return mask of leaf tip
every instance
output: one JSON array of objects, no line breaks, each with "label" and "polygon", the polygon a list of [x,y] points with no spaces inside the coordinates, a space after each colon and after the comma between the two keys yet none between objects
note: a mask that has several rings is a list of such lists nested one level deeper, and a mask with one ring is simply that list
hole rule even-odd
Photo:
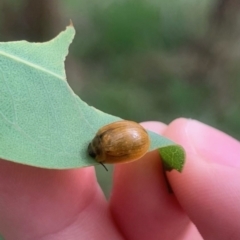
[{"label": "leaf tip", "polygon": [[74,27],[72,20],[70,18],[70,21],[68,27]]},{"label": "leaf tip", "polygon": [[164,148],[159,148],[159,152],[161,157],[163,161],[163,166],[166,171],[171,171],[174,169],[181,173],[183,170],[185,162],[185,151],[183,147],[179,145],[172,145],[174,146],[162,147]]}]

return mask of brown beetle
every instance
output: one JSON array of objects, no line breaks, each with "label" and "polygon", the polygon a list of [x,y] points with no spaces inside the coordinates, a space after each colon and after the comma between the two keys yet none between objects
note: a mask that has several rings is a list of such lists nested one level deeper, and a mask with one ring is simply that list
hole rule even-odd
[{"label": "brown beetle", "polygon": [[88,154],[92,157],[96,159],[100,163],[115,163],[128,162],[136,160],[145,155],[149,148],[150,144],[150,140],[147,132],[142,126],[135,122],[122,120],[107,125],[100,128],[96,135],[88,147]]}]

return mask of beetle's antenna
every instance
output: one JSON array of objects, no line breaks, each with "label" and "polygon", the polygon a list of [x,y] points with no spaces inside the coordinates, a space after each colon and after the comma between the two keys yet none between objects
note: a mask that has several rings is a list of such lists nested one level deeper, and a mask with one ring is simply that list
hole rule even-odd
[{"label": "beetle's antenna", "polygon": [[105,169],[107,172],[108,170],[105,165],[101,162],[99,162]]}]

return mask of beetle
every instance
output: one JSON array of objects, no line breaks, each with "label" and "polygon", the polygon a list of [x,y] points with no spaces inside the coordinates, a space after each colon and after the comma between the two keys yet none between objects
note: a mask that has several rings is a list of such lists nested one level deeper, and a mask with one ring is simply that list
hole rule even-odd
[{"label": "beetle", "polygon": [[93,139],[88,146],[88,154],[98,162],[102,164],[105,163],[119,163],[130,162],[136,160],[140,158],[146,154],[149,148],[150,144],[150,139],[148,134],[146,130],[139,124],[132,121],[122,120],[115,122],[111,123],[100,128]]}]

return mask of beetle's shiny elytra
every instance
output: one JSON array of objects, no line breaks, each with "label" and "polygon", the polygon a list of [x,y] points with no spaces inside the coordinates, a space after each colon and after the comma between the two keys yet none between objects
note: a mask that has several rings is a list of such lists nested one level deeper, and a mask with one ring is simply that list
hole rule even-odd
[{"label": "beetle's shiny elytra", "polygon": [[104,163],[113,163],[128,162],[136,160],[145,155],[149,148],[150,140],[147,132],[142,126],[135,122],[131,121],[123,121],[125,120],[112,123],[100,128],[96,135],[88,147],[88,152],[91,157],[95,158],[97,162]]}]

